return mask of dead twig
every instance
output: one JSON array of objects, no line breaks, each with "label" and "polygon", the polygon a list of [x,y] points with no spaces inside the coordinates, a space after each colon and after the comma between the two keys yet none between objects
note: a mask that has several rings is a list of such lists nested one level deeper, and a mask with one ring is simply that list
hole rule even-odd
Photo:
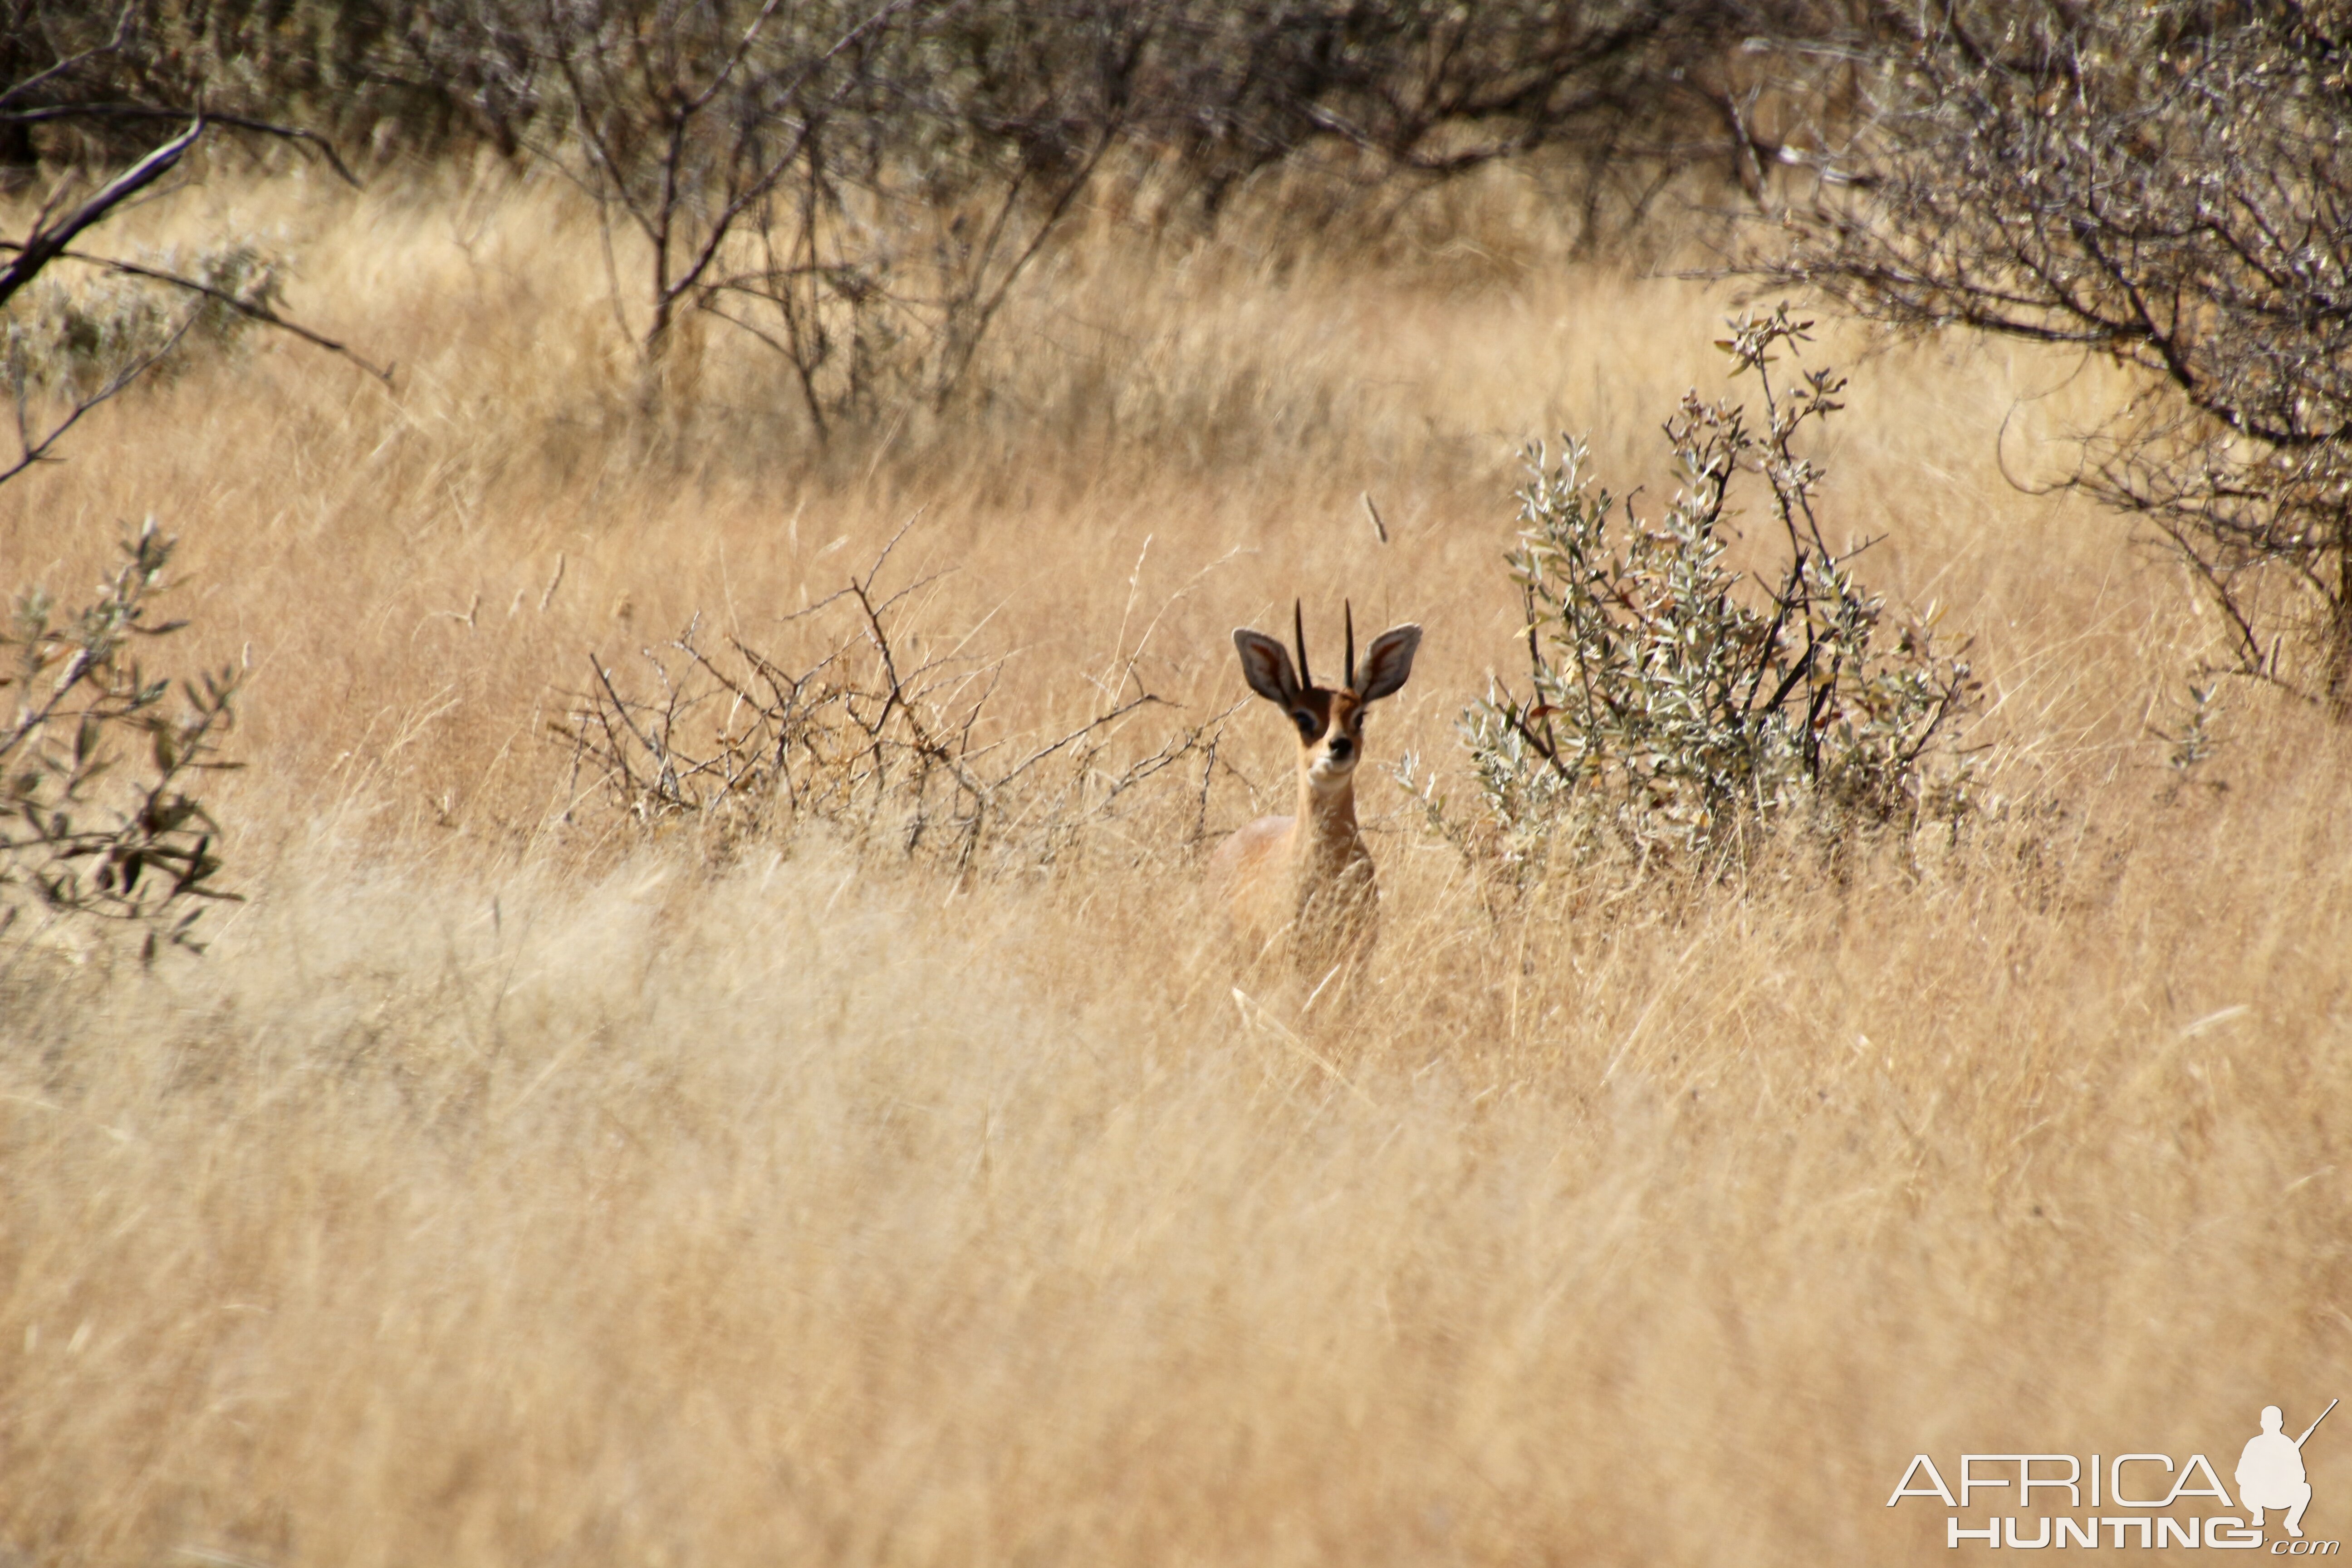
[{"label": "dead twig", "polygon": [[1086,827],[1124,811],[1147,783],[1202,755],[1211,773],[1227,710],[1130,750],[1118,741],[1144,710],[1171,705],[1139,684],[1131,694],[1058,731],[1033,738],[1006,731],[986,718],[1006,662],[965,652],[971,634],[945,639],[946,653],[918,652],[929,639],[908,619],[911,595],[940,575],[918,574],[898,586],[886,581],[904,526],[844,588],[786,620],[808,626],[832,617],[836,630],[804,667],[730,636],[720,648],[703,646],[698,617],[673,640],[641,652],[645,678],[630,682],[592,655],[593,682],[552,729],[573,751],[575,776],[593,769],[607,799],[642,826],[687,822],[705,831],[716,850],[758,837],[786,839],[806,826],[825,825],[861,847],[937,856],[961,878],[988,865],[1047,865],[1064,854]]}]

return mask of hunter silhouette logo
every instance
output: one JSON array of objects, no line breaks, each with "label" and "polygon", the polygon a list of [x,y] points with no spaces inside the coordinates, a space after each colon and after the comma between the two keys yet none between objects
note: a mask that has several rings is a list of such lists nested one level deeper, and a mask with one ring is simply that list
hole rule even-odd
[{"label": "hunter silhouette logo", "polygon": [[[2217,1468],[2202,1452],[2178,1462],[2168,1454],[1961,1453],[1950,1483],[1927,1454],[1916,1454],[1885,1505],[1893,1508],[1907,1498],[1935,1498],[1951,1511],[1945,1523],[1948,1548],[1980,1542],[1988,1548],[2205,1548],[2266,1551],[2275,1556],[2336,1555],[2340,1542],[2305,1540],[2302,1521],[2313,1497],[2302,1450],[2338,1401],[2332,1399],[2298,1437],[2287,1435],[2281,1406],[2264,1405],[2259,1415],[2260,1431],[2243,1445],[2233,1477],[2238,1495],[2234,1503]],[[2284,1538],[2265,1539],[2265,1513],[2280,1514]],[[1990,1506],[2015,1511],[1971,1521],[1966,1513]],[[2180,1517],[2201,1505],[2200,1516]]]},{"label": "hunter silhouette logo", "polygon": [[2249,1527],[2260,1529],[2264,1509],[2286,1510],[2284,1527],[2291,1538],[2302,1540],[2301,1520],[2312,1496],[2301,1455],[2302,1447],[2338,1401],[2333,1400],[2299,1438],[2288,1439],[2283,1432],[2283,1411],[2276,1405],[2265,1406],[2261,1413],[2262,1432],[2246,1443],[2235,1473],[2242,1504],[2249,1512]]}]

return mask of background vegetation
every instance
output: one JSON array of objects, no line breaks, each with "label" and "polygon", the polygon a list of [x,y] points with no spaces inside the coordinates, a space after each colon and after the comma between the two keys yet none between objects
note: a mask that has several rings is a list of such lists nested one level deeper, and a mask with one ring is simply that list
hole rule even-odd
[{"label": "background vegetation", "polygon": [[[1511,155],[1415,167],[1532,133],[1496,112],[1422,142],[1348,134],[1374,98],[1298,100],[1303,149],[1234,168],[1170,132],[1113,142],[1089,121],[1032,175],[1016,137],[942,153],[936,197],[844,177],[823,224],[785,205],[727,232],[706,279],[764,266],[769,237],[820,246],[771,296],[691,283],[653,334],[662,241],[617,152],[598,172],[570,85],[452,64],[380,81],[351,64],[454,47],[494,10],[132,9],[124,43],[56,75],[79,111],[19,121],[28,174],[0,232],[23,237],[182,129],[106,105],[185,106],[333,133],[363,188],[285,136],[208,134],[76,247],[185,278],[300,326],[287,332],[183,286],[67,261],[9,300],[12,321],[119,321],[137,329],[59,358],[63,334],[22,340],[21,431],[80,410],[56,446],[0,489],[0,576],[67,607],[123,581],[137,519],[178,538],[161,605],[188,625],[148,646],[234,686],[236,723],[205,783],[209,946],[143,958],[135,940],[59,914],[17,920],[0,946],[0,1553],[26,1561],[1906,1561],[1941,1551],[1940,1514],[1882,1505],[1913,1453],[2023,1449],[2217,1455],[2267,1402],[2315,1415],[2346,1356],[2352,739],[2288,659],[2183,706],[2240,638],[2192,564],[2082,486],[2020,489],[2010,475],[2068,470],[2081,435],[2147,404],[2142,371],[2105,342],[1891,340],[1825,322],[1801,363],[1848,373],[1835,419],[1750,426],[1803,469],[1740,470],[1719,516],[1659,435],[1692,390],[1736,395],[1715,339],[1737,285],[1637,265],[1662,253],[1708,270],[1729,235],[1703,205],[1864,200],[1831,153],[1863,139],[1829,72],[1788,97],[1811,55],[1736,31],[1661,66],[1654,116],[1597,110]],[[1667,856],[1504,858],[1460,726],[1494,679],[1527,680],[1528,601],[1506,556],[1523,544],[1521,452],[1565,431],[1591,473],[1651,517],[1703,515],[1768,616],[1789,594],[1779,496],[1801,495],[1823,552],[1968,647],[1970,811],[1933,833],[1761,833],[1693,876]],[[1374,761],[1413,759],[1412,787],[1368,774],[1362,808],[1381,870],[1384,929],[1368,995],[1337,1016],[1235,965],[1194,897],[1202,847],[1289,794],[1289,741],[1244,708],[1228,631],[1304,595],[1311,637],[1346,597],[1430,629],[1412,684],[1375,718]],[[1020,270],[967,336],[936,303],[958,256],[890,263],[902,310],[839,269],[858,235],[903,258],[1003,215]],[[719,317],[823,283],[815,362]],[[114,24],[27,4],[24,74],[110,43]],[[1666,193],[1598,247],[1580,171]],[[740,144],[709,142],[695,208],[671,228],[709,236]],[[1899,13],[1829,16],[1894,71]],[[2323,1441],[2305,1451],[2319,1503],[2352,1493],[2352,1464]],[[1431,59],[1445,12],[1382,11]],[[1005,54],[1029,62],[1103,36],[1066,26]],[[517,58],[562,76],[517,9]]]}]

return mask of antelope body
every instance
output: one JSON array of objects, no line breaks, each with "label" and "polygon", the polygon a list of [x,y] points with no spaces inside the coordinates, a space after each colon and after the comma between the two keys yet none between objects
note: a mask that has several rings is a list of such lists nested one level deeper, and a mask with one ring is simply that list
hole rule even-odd
[{"label": "antelope body", "polygon": [[1344,685],[1336,690],[1313,684],[1304,645],[1302,613],[1294,605],[1294,632],[1298,652],[1297,668],[1278,640],[1244,627],[1232,633],[1250,688],[1282,710],[1295,729],[1297,743],[1297,804],[1294,816],[1261,817],[1231,835],[1212,857],[1209,875],[1231,902],[1236,931],[1260,952],[1286,941],[1295,963],[1311,979],[1367,953],[1377,924],[1373,864],[1359,833],[1352,780],[1362,752],[1362,724],[1368,706],[1405,685],[1423,633],[1419,625],[1401,625],[1376,637],[1358,668],[1349,607]]}]

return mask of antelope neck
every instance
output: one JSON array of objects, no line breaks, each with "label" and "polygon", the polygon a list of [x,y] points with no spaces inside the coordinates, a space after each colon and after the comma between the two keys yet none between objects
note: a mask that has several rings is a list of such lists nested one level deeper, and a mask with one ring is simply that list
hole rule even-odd
[{"label": "antelope neck", "polygon": [[1352,773],[1336,788],[1319,789],[1302,773],[1299,782],[1297,824],[1305,844],[1311,848],[1343,852],[1359,841],[1358,824],[1354,806]]}]

